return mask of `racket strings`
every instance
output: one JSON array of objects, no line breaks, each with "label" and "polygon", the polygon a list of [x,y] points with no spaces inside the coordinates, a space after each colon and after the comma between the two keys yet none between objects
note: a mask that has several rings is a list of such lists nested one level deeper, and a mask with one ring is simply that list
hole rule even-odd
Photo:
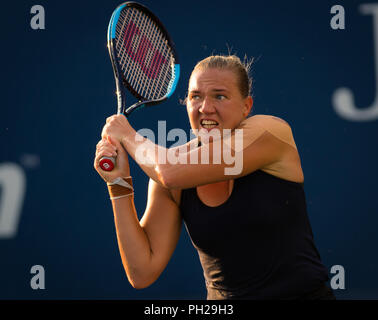
[{"label": "racket strings", "polygon": [[[138,37],[134,36],[134,32],[135,33],[137,29],[136,25],[139,25],[145,22],[140,20],[144,18],[146,18],[139,14],[135,20],[136,24],[131,25],[132,31],[130,31],[132,39],[131,38],[132,43],[131,44],[132,52],[136,52],[137,48],[140,48],[139,53],[139,54],[135,59],[134,57],[134,62],[132,65],[133,68],[131,69],[130,74],[133,76],[130,82],[131,86],[136,89],[135,90],[135,91],[140,92],[136,87],[137,84],[141,85],[143,81],[140,81],[141,76],[140,68],[138,71],[137,67],[141,62],[141,52],[143,52],[145,48],[145,42],[141,45],[140,43],[141,37]],[[123,44],[123,48],[125,48],[124,43]]]},{"label": "racket strings", "polygon": [[[121,37],[122,35],[123,41],[121,42],[117,42],[119,52],[118,56],[120,57],[121,62],[121,66],[124,72],[125,77],[128,74],[135,75],[135,70],[137,61],[130,58],[130,57],[126,52],[126,47],[127,43],[134,39],[130,36],[135,33],[135,25],[131,25],[128,29],[125,29],[125,23],[127,27],[129,25],[129,21],[124,20],[122,27],[119,31]],[[135,50],[135,41],[130,45],[134,48],[131,48]],[[130,83],[133,87],[134,82],[129,80],[135,80],[133,79],[128,79]],[[137,13],[139,12],[133,9],[132,13]],[[136,20],[136,16],[134,16],[133,19]]]},{"label": "racket strings", "polygon": [[[132,77],[131,86],[135,87],[136,91],[142,91],[141,89],[142,85],[145,85],[144,95],[146,95],[150,88],[156,88],[160,87],[161,90],[164,86],[162,83],[156,84],[157,81],[161,83],[161,79],[164,75],[164,71],[168,71],[166,70],[162,70],[159,77],[154,76],[155,80],[151,82],[143,83],[142,81],[138,81],[138,79],[140,79],[142,75],[142,70],[146,74],[146,70],[141,69],[143,68],[137,68],[138,64],[134,63],[133,65],[133,69],[130,70],[130,74],[134,77]],[[152,64],[152,57],[151,50],[147,50],[147,54],[151,57],[146,56],[146,64]],[[133,49],[137,48],[140,44],[141,43],[137,42],[133,44]],[[136,63],[141,63],[140,57],[137,57]],[[152,97],[157,97],[156,94],[156,90],[155,90]],[[141,49],[142,53],[145,49],[142,45]],[[167,65],[163,63],[163,68],[164,66],[167,70]],[[158,61],[157,63],[159,64],[162,62]],[[145,42],[144,45],[145,47]]]},{"label": "racket strings", "polygon": [[156,24],[147,15],[140,11],[133,8],[129,8],[122,11],[116,26],[116,50],[118,59],[125,78],[129,84],[138,94],[147,99],[153,100],[161,98],[169,92],[171,82],[174,76],[173,61],[173,54],[167,40]]},{"label": "racket strings", "polygon": [[[129,56],[126,51],[126,47],[133,38],[130,39],[130,37],[135,31],[135,25],[129,25],[129,21],[125,20],[125,13],[121,13],[121,18],[117,24],[116,29],[116,47],[118,52],[118,56],[120,60],[120,64],[126,78],[127,73],[132,75],[135,74],[136,61]],[[130,47],[135,46],[135,41],[129,45]],[[123,19],[122,27],[120,27],[120,23]],[[131,17],[135,20],[137,17]],[[127,30],[125,26],[128,26]],[[134,11],[129,10],[133,13]],[[129,80],[130,83],[130,79]]]}]

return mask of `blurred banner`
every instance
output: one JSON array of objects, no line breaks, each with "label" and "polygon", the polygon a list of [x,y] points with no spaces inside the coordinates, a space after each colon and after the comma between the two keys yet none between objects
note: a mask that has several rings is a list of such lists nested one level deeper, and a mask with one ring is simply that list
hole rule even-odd
[{"label": "blurred banner", "polygon": [[[2,4],[3,16],[0,22],[3,44],[1,56],[0,181],[0,299],[206,299],[206,292],[201,266],[184,227],[178,246],[167,268],[154,284],[144,290],[135,290],[128,282],[119,257],[111,205],[105,184],[93,168],[95,149],[106,118],[116,112],[116,100],[113,74],[106,46],[106,31],[111,14],[120,1],[34,1],[24,0]],[[137,111],[129,119],[135,129],[149,128],[156,133],[159,121],[166,121],[166,129],[180,128],[189,133],[190,128],[185,108],[178,101],[185,98],[189,76],[195,63],[209,55],[234,53],[241,57],[255,58],[252,69],[254,106],[253,114],[269,114],[283,118],[291,125],[302,162],[309,215],[317,246],[339,299],[378,299],[378,257],[376,253],[378,216],[377,178],[378,96],[378,2],[364,1],[238,1],[234,2],[193,0],[182,3],[170,0],[140,2],[152,10],[165,24],[176,44],[182,67],[182,76],[174,95],[168,102],[150,109]],[[135,204],[140,218],[146,206],[148,178],[133,161],[131,167],[135,190]]]}]

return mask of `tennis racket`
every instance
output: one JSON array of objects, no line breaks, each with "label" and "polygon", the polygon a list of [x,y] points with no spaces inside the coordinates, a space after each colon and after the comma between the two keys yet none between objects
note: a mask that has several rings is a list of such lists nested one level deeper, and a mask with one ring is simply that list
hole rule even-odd
[{"label": "tennis racket", "polygon": [[[180,67],[174,44],[165,28],[158,18],[147,7],[135,2],[125,2],[117,7],[113,13],[109,23],[107,35],[108,49],[115,77],[117,101],[117,113],[128,117],[134,110],[149,106],[156,105],[165,101],[172,95],[178,83],[180,72]],[[112,171],[115,165],[115,158],[109,157],[102,157],[99,162],[100,167],[106,171]],[[126,108],[126,89],[139,101]]]}]

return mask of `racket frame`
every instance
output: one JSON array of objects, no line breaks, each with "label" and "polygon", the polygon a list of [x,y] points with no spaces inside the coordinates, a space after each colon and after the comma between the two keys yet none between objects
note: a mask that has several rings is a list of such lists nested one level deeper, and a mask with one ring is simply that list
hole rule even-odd
[{"label": "racket frame", "polygon": [[[107,38],[109,53],[113,69],[116,84],[117,106],[117,114],[123,114],[127,117],[135,110],[144,107],[160,104],[169,98],[175,90],[180,76],[180,66],[176,49],[173,41],[161,21],[146,7],[136,2],[129,1],[121,4],[115,9],[109,22]],[[169,89],[166,95],[159,99],[151,100],[146,100],[137,92],[133,88],[124,77],[116,55],[115,32],[116,27],[121,11],[126,7],[133,7],[145,13],[159,28],[167,40],[172,52],[174,63],[171,67],[174,75],[169,85]],[[126,109],[126,98],[125,87],[138,101]]]}]

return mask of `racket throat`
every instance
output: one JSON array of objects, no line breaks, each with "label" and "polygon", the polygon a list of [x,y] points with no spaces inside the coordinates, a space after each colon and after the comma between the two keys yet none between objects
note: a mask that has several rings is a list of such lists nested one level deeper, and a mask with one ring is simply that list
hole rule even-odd
[{"label": "racket throat", "polygon": [[121,90],[122,90],[119,83],[118,78],[116,81],[116,87],[117,105],[117,114],[124,114],[125,109],[126,101],[124,94],[122,94]]},{"label": "racket throat", "polygon": [[123,113],[127,118],[130,115],[133,110],[145,107],[146,105],[145,106],[145,101],[139,101],[137,102],[131,106],[126,109]]}]

